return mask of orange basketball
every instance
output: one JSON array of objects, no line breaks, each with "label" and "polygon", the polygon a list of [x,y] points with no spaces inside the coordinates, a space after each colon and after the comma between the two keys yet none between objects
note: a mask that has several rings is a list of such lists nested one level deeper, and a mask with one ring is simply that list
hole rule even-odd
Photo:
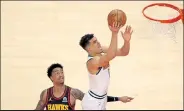
[{"label": "orange basketball", "polygon": [[116,22],[120,23],[123,27],[126,23],[127,19],[125,12],[122,12],[124,11],[117,9],[112,10],[108,15],[107,21],[108,19],[108,25],[112,26],[113,22]]}]

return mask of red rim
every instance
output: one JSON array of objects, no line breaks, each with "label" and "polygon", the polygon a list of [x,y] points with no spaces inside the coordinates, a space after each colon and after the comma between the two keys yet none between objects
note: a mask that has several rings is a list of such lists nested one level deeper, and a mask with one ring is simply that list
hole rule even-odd
[{"label": "red rim", "polygon": [[[153,3],[155,4],[151,4],[145,7],[144,8],[142,11],[143,14],[147,19],[159,22],[164,23],[172,23],[176,22],[181,19],[181,9],[180,9],[177,7],[173,5],[166,3]],[[157,6],[168,7],[173,9],[179,12],[179,15],[176,17],[171,19],[165,20],[161,20],[152,18],[147,16],[144,12],[147,8],[152,7],[153,6]]]}]

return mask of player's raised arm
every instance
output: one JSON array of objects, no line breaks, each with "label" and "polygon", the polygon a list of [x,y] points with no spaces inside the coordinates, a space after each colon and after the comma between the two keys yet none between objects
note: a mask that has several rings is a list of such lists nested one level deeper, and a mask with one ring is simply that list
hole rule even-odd
[{"label": "player's raised arm", "polygon": [[40,95],[40,99],[37,105],[35,110],[44,110],[45,105],[46,103],[46,101],[47,97],[46,99],[47,95],[47,90],[43,90]]},{"label": "player's raised arm", "polygon": [[118,45],[118,37],[117,39],[119,30],[121,28],[120,24],[116,23],[114,23],[113,26],[109,26],[109,27],[112,32],[111,42],[106,54],[105,54],[101,56],[95,56],[93,60],[90,61],[92,62],[88,63],[92,65],[95,67],[102,67],[108,64],[109,62],[110,61],[114,58],[116,57],[117,45],[118,47],[117,43]]},{"label": "player's raised arm", "polygon": [[[124,33],[121,31],[122,38],[124,39],[124,45],[119,49],[117,49],[116,54],[116,56],[125,56],[129,54],[130,48],[130,43],[132,32],[133,32],[131,27],[130,26],[126,26],[125,32]],[[106,46],[102,46],[102,49],[104,53],[107,53],[108,49],[108,47]]]}]

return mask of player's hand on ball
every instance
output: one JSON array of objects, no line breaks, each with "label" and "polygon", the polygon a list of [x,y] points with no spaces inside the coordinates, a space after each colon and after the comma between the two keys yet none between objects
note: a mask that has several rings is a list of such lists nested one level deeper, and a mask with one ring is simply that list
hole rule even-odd
[{"label": "player's hand on ball", "polygon": [[132,33],[133,33],[133,31],[131,27],[132,26],[126,26],[126,28],[124,34],[121,30],[121,34],[124,40],[128,42],[130,41]]},{"label": "player's hand on ball", "polygon": [[121,96],[123,97],[119,97],[119,100],[124,103],[131,102],[131,100],[135,99],[134,98],[126,96]]},{"label": "player's hand on ball", "polygon": [[118,33],[120,28],[122,27],[120,23],[116,22],[115,23],[114,21],[112,26],[109,25],[109,29],[114,33]]}]

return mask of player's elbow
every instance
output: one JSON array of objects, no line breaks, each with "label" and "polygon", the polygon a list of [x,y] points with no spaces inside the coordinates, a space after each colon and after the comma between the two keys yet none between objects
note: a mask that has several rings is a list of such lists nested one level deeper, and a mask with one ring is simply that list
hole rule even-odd
[{"label": "player's elbow", "polygon": [[129,50],[120,50],[119,53],[120,56],[125,56],[129,55],[129,51],[131,50],[127,49]]},{"label": "player's elbow", "polygon": [[129,51],[125,52],[124,51],[121,55],[121,56],[125,56],[129,55]]}]

